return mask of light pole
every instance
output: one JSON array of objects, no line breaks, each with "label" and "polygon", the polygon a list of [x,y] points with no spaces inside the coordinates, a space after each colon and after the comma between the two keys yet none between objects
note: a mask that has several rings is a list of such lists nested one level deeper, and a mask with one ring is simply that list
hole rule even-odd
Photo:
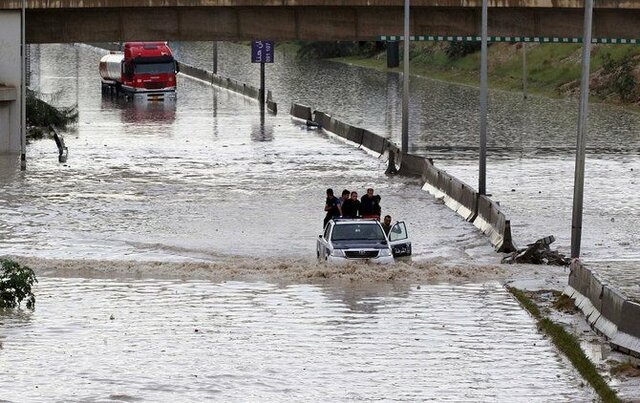
[{"label": "light pole", "polygon": [[410,27],[409,18],[410,0],[405,0],[404,7],[404,54],[403,87],[402,112],[402,126],[401,149],[403,154],[408,153],[408,149],[409,103],[409,52],[410,34],[409,25]]},{"label": "light pole", "polygon": [[582,226],[583,204],[584,179],[585,161],[585,137],[587,129],[588,104],[590,72],[590,62],[592,27],[593,0],[585,0],[584,28],[582,58],[582,71],[580,97],[579,115],[577,135],[576,160],[574,182],[573,210],[572,219],[571,258],[580,258],[580,253]]},{"label": "light pole", "polygon": [[486,195],[486,148],[487,126],[487,109],[488,87],[488,55],[487,42],[488,20],[488,7],[487,0],[483,0],[482,7],[481,48],[480,101],[480,142],[479,165],[479,195]]},{"label": "light pole", "polygon": [[523,98],[526,99],[528,98],[528,92],[527,94],[528,88],[528,77],[527,56],[527,46],[526,42],[522,43],[523,66],[523,84],[522,82],[523,88]]}]

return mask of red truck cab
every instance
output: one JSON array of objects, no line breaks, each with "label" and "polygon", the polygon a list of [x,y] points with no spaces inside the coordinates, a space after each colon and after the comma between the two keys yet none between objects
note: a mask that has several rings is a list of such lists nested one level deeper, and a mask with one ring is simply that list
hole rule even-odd
[{"label": "red truck cab", "polygon": [[155,100],[163,100],[167,98],[175,98],[176,88],[177,63],[173,57],[172,53],[166,42],[126,42],[122,53],[115,53],[102,57],[100,64],[100,70],[103,86],[115,87],[116,92],[123,93],[128,97]]}]

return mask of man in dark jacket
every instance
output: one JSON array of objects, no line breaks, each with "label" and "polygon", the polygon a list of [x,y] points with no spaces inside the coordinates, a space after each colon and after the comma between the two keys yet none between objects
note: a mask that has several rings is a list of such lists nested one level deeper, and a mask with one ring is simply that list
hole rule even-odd
[{"label": "man in dark jacket", "polygon": [[342,213],[344,217],[351,218],[357,218],[359,215],[360,205],[360,201],[358,200],[358,196],[357,192],[353,191],[350,196],[350,198],[344,201],[342,207]]},{"label": "man in dark jacket", "polygon": [[380,219],[381,211],[380,203],[381,197],[378,195],[374,195],[374,191],[372,187],[367,189],[367,194],[363,195],[361,199],[360,212],[363,218],[373,218]]},{"label": "man in dark jacket", "polygon": [[330,187],[326,192],[327,196],[324,211],[327,213],[324,220],[323,228],[327,226],[328,221],[333,218],[340,217],[342,214],[340,200],[334,196],[333,190]]}]

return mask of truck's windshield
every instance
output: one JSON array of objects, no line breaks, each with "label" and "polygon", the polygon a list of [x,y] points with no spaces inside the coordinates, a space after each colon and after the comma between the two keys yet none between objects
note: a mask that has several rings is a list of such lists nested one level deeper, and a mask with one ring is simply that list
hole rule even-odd
[{"label": "truck's windshield", "polygon": [[379,225],[373,224],[339,224],[334,227],[332,235],[332,241],[358,240],[362,240],[385,241],[385,236]]},{"label": "truck's windshield", "polygon": [[135,66],[135,71],[134,69],[135,74],[150,74],[175,73],[175,67],[174,62],[166,62],[164,63],[136,63]]}]

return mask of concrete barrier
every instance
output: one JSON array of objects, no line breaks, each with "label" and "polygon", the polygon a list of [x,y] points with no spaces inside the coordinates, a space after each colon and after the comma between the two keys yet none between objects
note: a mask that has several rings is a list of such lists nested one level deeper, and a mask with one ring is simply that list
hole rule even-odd
[{"label": "concrete barrier", "polygon": [[569,284],[563,293],[575,300],[575,304],[585,315],[587,320],[594,329],[606,337],[610,344],[622,351],[640,357],[640,304],[630,300],[622,293],[612,288],[601,279],[598,275],[578,261],[574,261],[571,265],[571,271],[569,277]]},{"label": "concrete barrier", "polygon": [[291,107],[291,115],[297,118],[308,121],[313,115],[313,121],[325,130],[362,146],[377,153],[389,155],[390,166],[387,170],[388,173],[396,173],[395,160],[400,161],[400,168],[397,172],[404,175],[417,176],[421,177],[424,182],[423,188],[438,198],[442,198],[447,206],[463,217],[466,221],[473,221],[475,226],[488,235],[492,244],[499,252],[511,252],[516,250],[511,235],[510,222],[500,210],[499,205],[485,196],[480,197],[472,187],[445,172],[433,166],[432,162],[424,157],[410,154],[403,154],[397,145],[391,141],[368,130],[356,127],[340,121],[321,111],[311,111],[310,107],[294,103]]},{"label": "concrete barrier", "polygon": [[272,93],[271,91],[267,91],[267,98],[266,100],[267,108],[272,114],[277,115],[277,103],[273,101]]},{"label": "concrete barrier", "polygon": [[488,236],[494,246],[500,252],[512,252],[516,250],[511,234],[510,223],[500,209],[498,204],[486,196],[482,195],[478,195],[477,200],[477,215],[473,222],[475,226]]},{"label": "concrete barrier", "polygon": [[312,109],[309,107],[305,105],[299,104],[295,104],[295,103],[291,105],[290,113],[293,117],[307,121],[312,120]]},{"label": "concrete barrier", "polygon": [[367,130],[364,130],[363,135],[362,141],[361,145],[366,148],[375,152],[382,154],[386,151],[386,145],[388,142],[385,138],[378,135]]},{"label": "concrete barrier", "polygon": [[[187,76],[205,81],[211,84],[243,95],[253,99],[259,100],[259,89],[250,85],[228,78],[223,77],[203,69],[198,68],[181,62],[177,62],[181,73]],[[277,103],[273,101],[270,90],[268,92],[267,107],[270,112],[277,115]]]},{"label": "concrete barrier", "polygon": [[428,165],[431,165],[427,159],[423,157],[409,154],[401,154],[400,159],[400,168],[399,173],[403,175],[410,176],[418,176],[422,177]]}]

